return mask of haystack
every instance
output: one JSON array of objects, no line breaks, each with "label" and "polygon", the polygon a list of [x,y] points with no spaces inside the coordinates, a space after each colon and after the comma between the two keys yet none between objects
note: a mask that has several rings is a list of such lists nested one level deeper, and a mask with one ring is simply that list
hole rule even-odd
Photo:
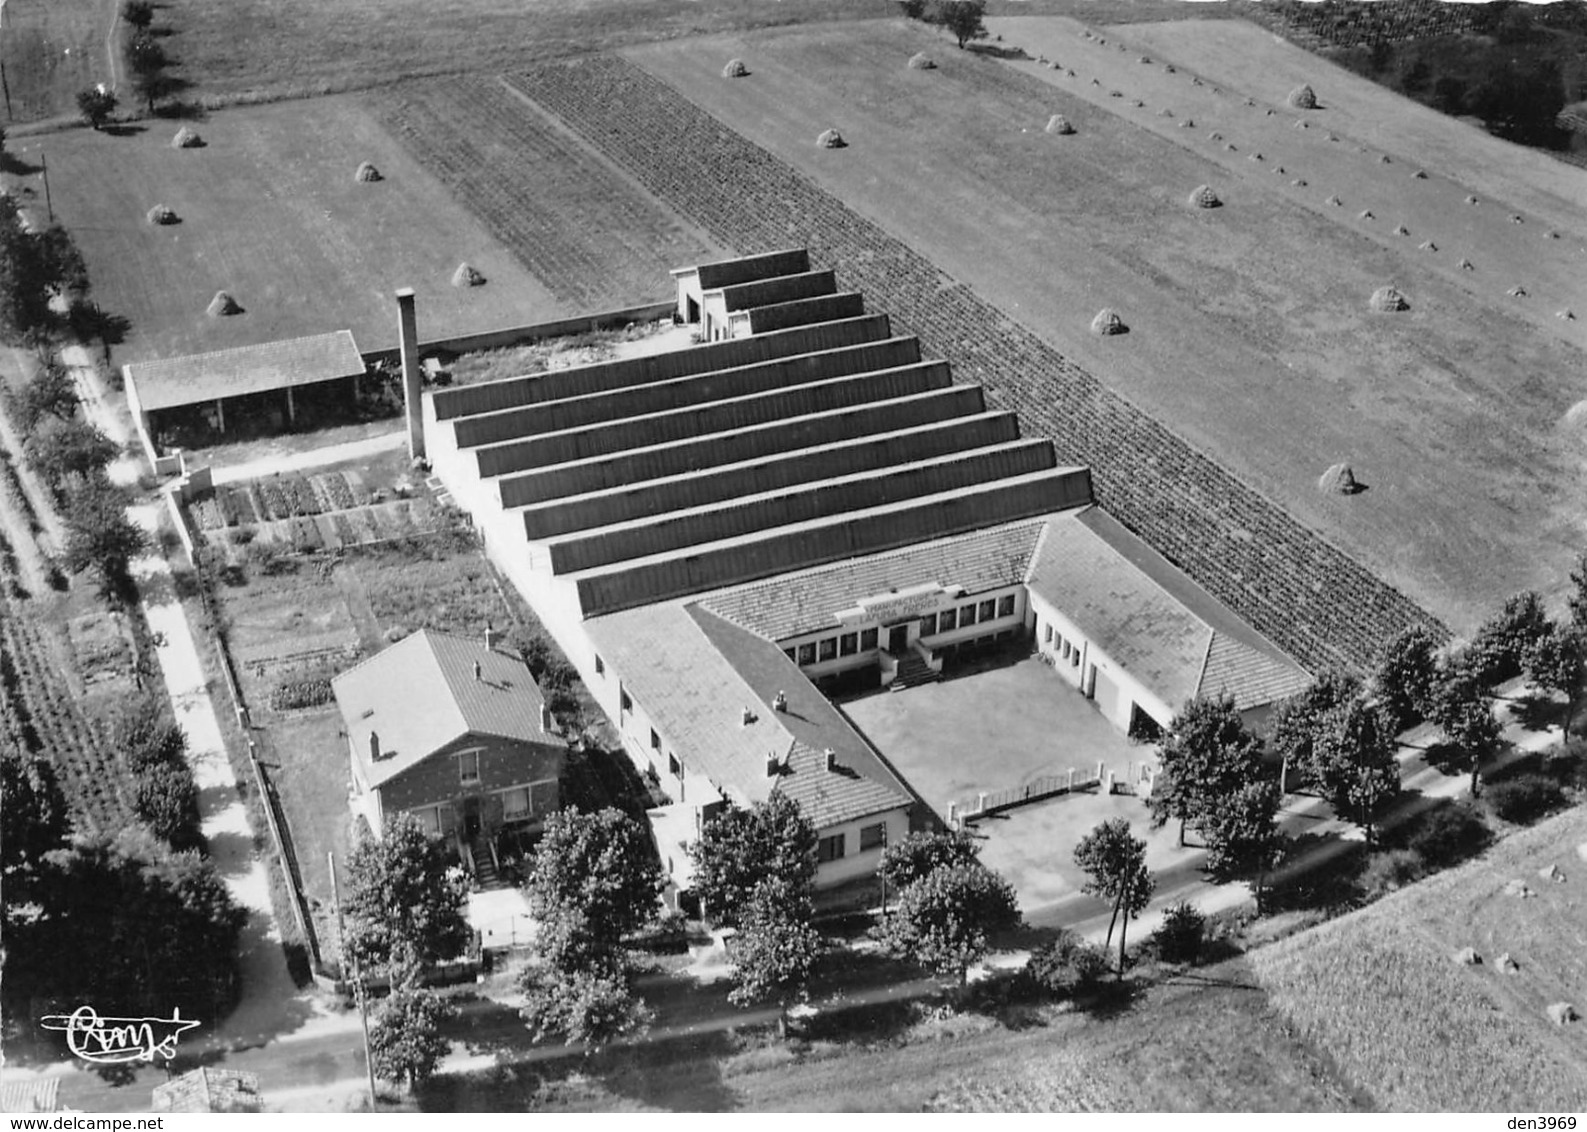
[{"label": "haystack", "polygon": [[1133,108],[1144,108],[1144,102],[1139,99],[1134,99],[1130,102]]},{"label": "haystack", "polygon": [[1407,236],[1410,234],[1408,229],[1402,224],[1396,224],[1391,233],[1397,236]]},{"label": "haystack", "polygon": [[1176,73],[1176,68],[1171,64],[1164,64],[1164,72],[1168,74],[1172,74]]},{"label": "haystack", "polygon": [[1372,310],[1380,312],[1397,312],[1409,309],[1409,305],[1402,293],[1392,286],[1383,286],[1374,291],[1368,304]]},{"label": "haystack", "polygon": [[1556,317],[1564,321],[1572,321],[1576,320],[1576,316],[1572,310],[1567,307],[1556,312]]},{"label": "haystack", "polygon": [[1123,91],[1116,89],[1111,89],[1109,92],[1109,97],[1116,98],[1123,98]]},{"label": "haystack", "polygon": [[1044,131],[1050,134],[1070,135],[1075,133],[1075,129],[1069,121],[1061,114],[1055,114],[1050,117]]},{"label": "haystack", "polygon": [[171,146],[175,148],[199,148],[205,144],[199,134],[189,126],[183,125],[172,138]]},{"label": "haystack", "polygon": [[1473,195],[1468,194],[1465,198],[1465,203],[1472,205],[1478,204],[1478,198]]},{"label": "haystack", "polygon": [[1358,218],[1365,220],[1369,220],[1374,218],[1374,214],[1369,210],[1364,209],[1358,214]]},{"label": "haystack", "polygon": [[1413,174],[1413,179],[1424,180],[1428,179],[1428,175],[1425,170],[1418,169]]},{"label": "haystack", "polygon": [[1223,141],[1223,135],[1216,131],[1214,131],[1209,134],[1209,140],[1214,142]]},{"label": "haystack", "polygon": [[1237,147],[1234,143],[1230,142],[1225,144],[1226,151],[1233,152],[1238,152]]},{"label": "haystack", "polygon": [[1458,261],[1458,266],[1463,270],[1470,271],[1474,271],[1474,266],[1469,259],[1463,257]]},{"label": "haystack", "polygon": [[1537,871],[1539,878],[1545,880],[1555,883],[1563,883],[1567,880],[1565,874],[1559,869],[1557,865],[1551,864]]},{"label": "haystack", "polygon": [[1330,142],[1338,142],[1339,138],[1334,133],[1328,133],[1326,136],[1326,140]]},{"label": "haystack", "polygon": [[1150,64],[1152,61],[1149,56],[1143,55],[1138,58],[1138,62],[1142,64]]},{"label": "haystack", "polygon": [[1287,98],[1288,105],[1293,108],[1308,110],[1317,108],[1317,100],[1313,89],[1307,84],[1303,84],[1290,92]]},{"label": "haystack", "polygon": [[1523,217],[1517,214],[1512,214],[1509,218],[1512,223],[1517,224],[1525,223]]},{"label": "haystack", "polygon": [[1481,957],[1473,948],[1468,946],[1455,952],[1453,958],[1459,964],[1470,966],[1483,964]]},{"label": "haystack", "polygon": [[1116,311],[1109,308],[1102,308],[1090,323],[1090,331],[1097,336],[1109,336],[1123,334],[1128,332],[1128,328]]},{"label": "haystack", "polygon": [[484,284],[486,280],[482,273],[467,262],[459,263],[451,278],[451,284],[455,287],[472,287]]},{"label": "haystack", "polygon": [[1291,185],[1298,188],[1303,187],[1307,187],[1308,183],[1304,178],[1298,178],[1291,181]]},{"label": "haystack", "polygon": [[357,167],[354,177],[356,183],[370,183],[382,181],[383,177],[377,168],[369,161],[364,161]]},{"label": "haystack", "polygon": [[1535,895],[1532,889],[1524,882],[1518,879],[1512,879],[1506,883],[1503,890],[1505,895],[1517,897],[1523,899],[1529,898]]},{"label": "haystack", "polygon": [[1303,129],[1309,129],[1309,122],[1303,119],[1295,121],[1294,128]]},{"label": "haystack", "polygon": [[1163,117],[1174,117],[1173,113],[1169,108],[1165,107],[1158,110],[1158,116]]},{"label": "haystack", "polygon": [[1511,297],[1526,297],[1528,293],[1524,287],[1517,285],[1508,289],[1507,294]]},{"label": "haystack", "polygon": [[1265,109],[1264,116],[1273,116],[1275,112],[1271,107]]},{"label": "haystack", "polygon": [[1191,83],[1192,81],[1192,85],[1199,86],[1205,85],[1203,83],[1199,78],[1192,76]]},{"label": "haystack", "polygon": [[1564,1026],[1578,1020],[1580,1016],[1573,1004],[1566,1002],[1557,1002],[1548,1006],[1546,1012],[1550,1020],[1557,1026]]},{"label": "haystack", "polygon": [[744,77],[749,74],[748,68],[740,58],[732,58],[725,64],[721,73],[723,78],[733,78]]},{"label": "haystack", "polygon": [[1329,467],[1319,478],[1316,486],[1321,493],[1349,495],[1359,491],[1359,486],[1349,465],[1345,463],[1339,463]]},{"label": "haystack", "polygon": [[1519,973],[1520,969],[1519,965],[1514,961],[1510,954],[1506,952],[1500,955],[1495,962],[1494,966],[1500,972],[1507,975],[1514,975]]},{"label": "haystack", "polygon": [[843,148],[847,144],[839,132],[835,129],[830,129],[823,130],[816,140],[818,146],[824,148]]},{"label": "haystack", "polygon": [[1194,208],[1211,209],[1221,207],[1222,201],[1213,189],[1208,185],[1203,184],[1194,189],[1187,199],[1187,204]]},{"label": "haystack", "polygon": [[1194,128],[1195,124],[1193,120],[1188,119],[1178,121],[1179,128]]},{"label": "haystack", "polygon": [[1255,100],[1249,97],[1245,98],[1245,105],[1249,108],[1254,108],[1256,104]]},{"label": "haystack", "polygon": [[1276,175],[1284,175],[1286,171],[1285,167],[1281,165],[1273,166],[1273,173]]},{"label": "haystack", "polygon": [[1326,200],[1327,204],[1337,207],[1342,206],[1342,200],[1335,195],[1330,195]]},{"label": "haystack", "polygon": [[171,208],[163,204],[158,204],[150,209],[146,215],[149,223],[157,225],[169,225],[179,223],[179,217]]},{"label": "haystack", "polygon": [[1561,238],[1559,232],[1555,230],[1550,230],[1545,233],[1546,238],[1556,240]]},{"label": "haystack", "polygon": [[923,52],[912,55],[908,61],[908,67],[912,69],[927,70],[937,68],[937,63],[932,57]]},{"label": "haystack", "polygon": [[221,290],[216,293],[206,308],[206,314],[212,317],[230,316],[241,313],[242,308],[227,291]]},{"label": "haystack", "polygon": [[1264,156],[1259,152],[1253,152],[1248,155],[1248,160],[1254,162],[1261,162],[1265,160]]},{"label": "haystack", "polygon": [[1382,164],[1391,164],[1393,159],[1387,154],[1380,154],[1378,160]]},{"label": "haystack", "polygon": [[1437,246],[1433,241],[1429,240],[1419,245],[1420,249],[1425,251],[1434,252],[1438,250]]}]

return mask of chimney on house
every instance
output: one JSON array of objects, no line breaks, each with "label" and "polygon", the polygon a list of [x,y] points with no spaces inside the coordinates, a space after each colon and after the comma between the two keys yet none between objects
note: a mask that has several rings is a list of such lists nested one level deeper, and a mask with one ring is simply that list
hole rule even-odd
[{"label": "chimney on house", "polygon": [[426,457],[421,398],[422,373],[419,362],[414,290],[404,287],[395,292],[399,308],[399,334],[405,410],[410,460]]},{"label": "chimney on house", "polygon": [[482,680],[482,665],[480,661],[476,660],[473,663],[473,676],[475,681],[478,682]]},{"label": "chimney on house", "polygon": [[769,778],[776,778],[780,776],[782,772],[782,765],[774,750],[768,753],[766,761],[766,776]]},{"label": "chimney on house", "polygon": [[372,762],[378,761],[381,757],[381,751],[379,738],[377,733],[372,730],[369,735],[370,753],[370,757]]},{"label": "chimney on house", "polygon": [[788,709],[788,704],[786,695],[783,691],[779,690],[776,694],[773,701],[773,709],[778,712],[786,713]]},{"label": "chimney on house", "polygon": [[484,645],[487,651],[493,651],[496,635],[491,621],[487,619],[484,629]]},{"label": "chimney on house", "polygon": [[741,720],[742,726],[747,727],[756,721],[756,715],[749,706],[745,706],[742,711],[742,715]]},{"label": "chimney on house", "polygon": [[837,759],[836,752],[831,748],[826,748],[824,752],[826,769],[829,773],[834,772],[837,768]]},{"label": "chimney on house", "polygon": [[553,717],[548,705],[542,702],[539,709],[540,719],[540,726],[542,731],[549,734],[553,731]]}]

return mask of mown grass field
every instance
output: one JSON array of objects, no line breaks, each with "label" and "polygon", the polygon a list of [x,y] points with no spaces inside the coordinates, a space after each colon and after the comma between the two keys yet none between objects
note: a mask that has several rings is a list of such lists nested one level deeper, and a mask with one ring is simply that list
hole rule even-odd
[{"label": "mown grass field", "polygon": [[[118,364],[350,328],[364,351],[397,345],[395,289],[410,285],[418,294],[420,336],[463,333],[532,322],[572,312],[452,201],[449,191],[388,136],[355,98],[331,99],[228,111],[196,124],[206,146],[182,151],[169,145],[177,124],[156,119],[123,136],[81,130],[15,140],[8,148],[32,167],[47,159],[55,216],[69,228],[87,259],[96,299],[106,312],[130,320],[127,341],[113,353]],[[233,295],[245,313],[229,317],[207,317],[205,305],[222,288]],[[482,287],[453,287],[450,275],[465,260],[488,279]],[[181,223],[152,226],[144,216],[157,203],[173,208]],[[24,199],[43,216],[45,202],[39,177],[17,178],[33,195]],[[385,178],[372,184],[355,183],[353,173],[367,159]]]},{"label": "mown grass field", "polygon": [[7,0],[0,23],[0,61],[4,70],[9,122],[20,123],[75,112],[75,93],[101,82],[110,84],[113,17],[120,5],[109,0]]},{"label": "mown grass field", "polygon": [[[1480,860],[1421,882],[1360,911],[1251,954],[1251,966],[1275,1008],[1289,1020],[1295,1033],[1325,1053],[1372,1097],[1376,1107],[1390,1110],[1579,1111],[1587,1107],[1587,1023],[1557,1026],[1544,1014],[1549,1004],[1569,1000],[1581,1011],[1587,998],[1587,849],[1587,811],[1578,808],[1506,839]],[[1453,956],[1467,946],[1479,953],[1481,965],[1462,965]],[[1505,894],[1511,880],[1521,880],[1536,894],[1526,898]],[[1520,967],[1515,974],[1501,973],[1496,962],[1506,952]],[[1539,869],[1560,868],[1564,882],[1540,878]]]},{"label": "mown grass field", "polygon": [[[1348,134],[1292,129],[1293,116],[1249,107],[1237,86],[1205,117],[1187,76],[1138,63],[1139,52],[1083,45],[1074,22],[1052,21],[1076,80],[1035,64],[1010,66],[895,20],[647,45],[624,55],[808,176],[976,291],[1461,631],[1474,625],[1502,595],[1527,587],[1557,591],[1579,540],[1584,484],[1579,438],[1561,424],[1580,394],[1579,326],[1552,319],[1555,308],[1584,305],[1571,289],[1583,231],[1533,212],[1522,226],[1507,217],[1527,207],[1486,200],[1471,273],[1427,262],[1458,259],[1466,222],[1425,220],[1463,197],[1462,167],[1427,164],[1428,180],[1414,179],[1414,159],[1361,154]],[[1245,141],[1254,119],[1307,139],[1304,160],[1268,155],[1266,141]],[[1317,475],[1343,459],[1370,490],[1348,499],[1318,493]],[[1517,274],[1482,258],[1519,242],[1510,254],[1533,283],[1523,304],[1488,276]],[[1412,310],[1394,318],[1371,314],[1366,298],[1390,280],[1411,294]],[[1086,331],[1101,306],[1118,308],[1132,332],[1104,340]],[[1225,207],[1192,211],[1184,199],[1203,182],[1219,188]],[[1068,116],[1079,132],[1060,138],[1042,132],[1050,113]],[[1415,192],[1434,200],[1405,215],[1409,238],[1388,235]],[[849,148],[823,151],[813,141],[829,125],[841,129]],[[736,55],[751,68],[747,80],[722,80],[721,62]],[[1380,235],[1353,227],[1368,192]],[[940,62],[935,71],[908,70],[904,61],[923,48]],[[1261,73],[1261,53],[1246,56],[1250,73]],[[1179,83],[1171,100],[1157,89],[1161,82]]]}]

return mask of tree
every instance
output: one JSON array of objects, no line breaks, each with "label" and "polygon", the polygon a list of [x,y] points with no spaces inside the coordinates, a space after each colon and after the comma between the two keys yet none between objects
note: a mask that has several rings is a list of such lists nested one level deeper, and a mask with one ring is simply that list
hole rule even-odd
[{"label": "tree", "polygon": [[821,936],[811,924],[813,909],[807,896],[790,891],[785,882],[772,879],[757,887],[740,919],[740,927],[728,946],[735,985],[728,998],[736,1005],[747,1006],[772,1000],[779,1008],[778,1035],[786,1037],[788,1007],[806,996],[808,983],[822,950]]},{"label": "tree", "polygon": [[1532,644],[1525,658],[1526,673],[1532,682],[1545,690],[1562,694],[1566,699],[1566,708],[1562,724],[1562,739],[1569,740],[1570,727],[1587,672],[1587,636],[1571,622],[1552,624],[1547,633]]},{"label": "tree", "polygon": [[51,295],[62,290],[86,289],[86,271],[81,257],[65,230],[56,225],[41,231],[29,230],[23,221],[16,198],[0,193],[0,337],[13,344],[37,340],[53,331],[59,320],[50,307]]},{"label": "tree", "polygon": [[149,551],[152,544],[147,532],[126,516],[126,492],[104,482],[89,484],[85,490],[74,493],[65,520],[67,536],[62,562],[73,575],[91,570],[98,575],[103,590],[114,603],[125,603],[133,594],[129,571],[132,559]]},{"label": "tree", "polygon": [[95,131],[100,130],[113,113],[119,101],[103,84],[79,92],[76,97],[77,106],[83,118]]},{"label": "tree", "polygon": [[1276,823],[1283,796],[1277,782],[1267,780],[1247,783],[1232,792],[1211,818],[1205,831],[1208,851],[1207,870],[1218,880],[1243,879],[1251,883],[1259,915],[1263,910],[1266,877],[1283,857],[1285,840]]},{"label": "tree", "polygon": [[1464,80],[1450,75],[1444,75],[1436,79],[1433,85],[1432,106],[1441,112],[1453,116],[1457,116],[1465,112],[1468,86]]},{"label": "tree", "polygon": [[1471,793],[1474,798],[1478,794],[1481,759],[1500,741],[1501,727],[1494,715],[1480,663],[1462,653],[1451,656],[1441,668],[1439,682],[1434,692],[1433,720],[1443,731],[1449,742],[1468,755],[1471,761]]},{"label": "tree", "polygon": [[1349,815],[1363,830],[1370,846],[1374,834],[1376,814],[1383,803],[1400,793],[1401,780],[1392,728],[1383,712],[1360,696],[1329,713],[1315,739],[1314,756],[1317,777],[1338,816]]},{"label": "tree", "polygon": [[1587,551],[1578,556],[1575,566],[1569,575],[1572,586],[1568,599],[1571,624],[1579,631],[1587,635]]},{"label": "tree", "polygon": [[928,21],[939,25],[955,36],[958,48],[963,49],[968,41],[985,38],[988,34],[984,21],[986,7],[985,0],[937,0],[936,4],[927,14]]},{"label": "tree", "polygon": [[1434,689],[1438,679],[1437,644],[1431,632],[1424,625],[1414,625],[1400,632],[1385,647],[1378,660],[1372,684],[1397,733],[1430,716]]},{"label": "tree", "polygon": [[68,805],[57,781],[53,764],[45,759],[27,756],[9,745],[0,750],[0,861],[0,882],[6,894],[6,904],[14,906],[26,903],[45,872],[45,855],[65,847],[71,828]]},{"label": "tree", "polygon": [[961,987],[966,984],[968,968],[987,953],[990,934],[1015,928],[1022,922],[1015,894],[1007,881],[978,862],[939,868],[903,889],[896,911],[889,917],[883,932],[883,941],[890,951],[942,974],[957,973]]},{"label": "tree", "polygon": [[431,836],[412,815],[400,812],[387,817],[382,837],[365,841],[353,851],[349,864],[350,890],[346,906],[348,951],[365,967],[384,965],[396,985],[423,967],[464,953],[473,935],[465,916],[468,882],[462,870],[449,865],[441,839]]},{"label": "tree", "polygon": [[160,42],[145,30],[138,30],[128,43],[126,53],[134,88],[146,101],[150,114],[154,112],[156,99],[164,95],[170,87],[170,81],[165,72],[170,60]]},{"label": "tree", "polygon": [[416,1085],[428,1079],[448,1052],[449,1044],[441,1032],[442,1025],[457,1013],[451,1004],[432,991],[404,986],[395,989],[386,1000],[369,1031],[369,1052],[375,1073],[385,1080]]},{"label": "tree", "polygon": [[146,29],[152,24],[154,13],[153,6],[150,0],[125,0],[121,8],[121,16],[123,20],[136,29]]},{"label": "tree", "polygon": [[1156,882],[1145,863],[1146,841],[1133,836],[1127,818],[1108,819],[1095,827],[1075,846],[1074,855],[1075,864],[1088,875],[1082,891],[1110,901],[1114,906],[1107,939],[1110,943],[1114,924],[1121,916],[1118,976],[1123,975],[1128,920],[1145,909]]},{"label": "tree", "polygon": [[963,829],[930,832],[913,832],[885,849],[877,871],[896,892],[939,868],[978,863],[980,847],[973,835]]},{"label": "tree", "polygon": [[75,477],[81,480],[91,480],[99,477],[107,466],[120,454],[120,448],[94,426],[82,420],[73,418],[68,420],[55,420],[35,432],[23,446],[26,458],[35,471],[59,493]]},{"label": "tree", "polygon": [[113,751],[118,752],[135,776],[150,767],[183,760],[187,742],[185,734],[171,716],[168,704],[163,697],[147,694],[124,702],[119,710],[103,722],[106,745]]},{"label": "tree", "polygon": [[1525,591],[1508,599],[1500,612],[1482,625],[1466,650],[1465,656],[1485,685],[1491,688],[1521,674],[1527,651],[1548,632],[1549,624],[1540,595],[1534,591]]},{"label": "tree", "polygon": [[1262,776],[1262,741],[1245,728],[1231,696],[1193,700],[1174,718],[1160,750],[1161,768],[1147,802],[1156,829],[1174,817],[1180,821],[1179,843],[1183,845],[1186,824],[1201,825],[1233,790]]},{"label": "tree", "polygon": [[204,845],[196,782],[192,770],[185,762],[175,761],[153,765],[141,772],[135,783],[133,804],[135,816],[148,825],[153,833],[167,842],[175,849],[198,849]]},{"label": "tree", "polygon": [[577,914],[577,919],[563,916],[563,929],[580,933],[586,941],[576,950],[593,954],[615,951],[626,936],[642,928],[655,916],[662,880],[648,832],[614,807],[588,814],[573,808],[550,815],[537,848],[526,887],[532,911],[541,920],[564,911]]},{"label": "tree", "polygon": [[785,882],[790,892],[812,892],[816,871],[816,831],[795,802],[782,793],[774,793],[769,799],[746,810],[730,807],[706,824],[701,838],[688,847],[695,871],[693,886],[713,924],[736,927],[742,910],[746,908],[756,886],[770,877]]},{"label": "tree", "polygon": [[898,0],[903,14],[906,18],[922,20],[926,17],[927,0]]},{"label": "tree", "polygon": [[44,418],[51,417],[64,423],[75,418],[80,404],[80,399],[74,382],[67,368],[51,356],[34,377],[24,385],[16,396],[13,406],[19,431],[24,435],[31,434]]},{"label": "tree", "polygon": [[538,1042],[556,1036],[570,1043],[584,1043],[587,1056],[620,1037],[644,1029],[651,1017],[643,1002],[633,995],[626,970],[602,967],[562,974],[533,964],[525,968],[519,984],[527,999],[520,1013]]},{"label": "tree", "polygon": [[1271,719],[1269,740],[1274,750],[1283,756],[1285,773],[1281,778],[1288,785],[1287,772],[1293,768],[1310,781],[1316,781],[1314,751],[1315,737],[1327,715],[1360,693],[1360,681],[1350,674],[1335,670],[1326,670],[1305,690],[1280,702]]}]

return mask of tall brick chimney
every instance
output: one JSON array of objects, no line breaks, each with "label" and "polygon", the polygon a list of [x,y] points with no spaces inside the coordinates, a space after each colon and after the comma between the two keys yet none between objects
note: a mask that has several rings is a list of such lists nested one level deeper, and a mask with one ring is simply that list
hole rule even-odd
[{"label": "tall brick chimney", "polygon": [[405,411],[407,424],[410,459],[418,459],[426,455],[422,415],[421,394],[422,373],[419,364],[414,291],[410,288],[401,288],[396,292],[399,308],[399,328]]}]

